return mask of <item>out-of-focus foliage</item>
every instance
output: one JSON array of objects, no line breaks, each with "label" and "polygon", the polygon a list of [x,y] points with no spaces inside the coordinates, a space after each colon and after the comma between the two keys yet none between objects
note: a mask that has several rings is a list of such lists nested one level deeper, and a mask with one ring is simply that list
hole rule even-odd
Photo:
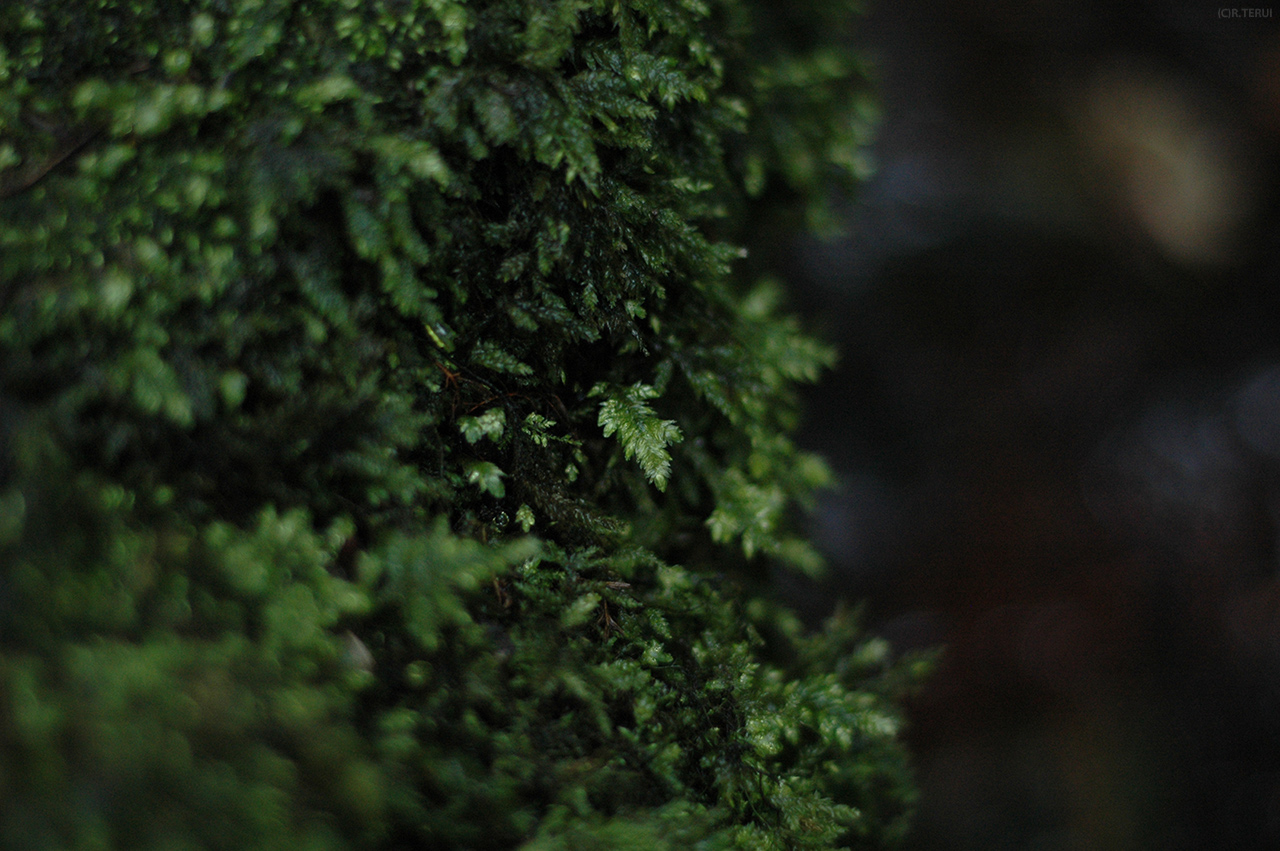
[{"label": "out-of-focus foliage", "polygon": [[883,847],[901,835],[911,796],[892,700],[903,674],[843,619],[816,638],[758,596],[762,556],[813,572],[818,558],[786,521],[828,473],[792,443],[796,382],[811,381],[832,356],[779,313],[777,284],[735,279],[736,238],[762,227],[824,222],[828,188],[856,180],[867,115],[860,72],[838,42],[850,12],[837,3],[781,11],[734,2],[354,0],[35,0],[0,8],[0,766],[0,844],[7,848],[772,848]]}]

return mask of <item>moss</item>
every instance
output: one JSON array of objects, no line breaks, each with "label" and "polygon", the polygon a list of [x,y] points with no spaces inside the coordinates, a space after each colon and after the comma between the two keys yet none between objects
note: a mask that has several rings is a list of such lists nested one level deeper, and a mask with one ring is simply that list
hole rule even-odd
[{"label": "moss", "polygon": [[868,648],[844,622],[813,639],[762,597],[765,561],[816,571],[817,557],[786,519],[827,476],[824,465],[792,444],[797,382],[812,380],[833,355],[778,311],[778,289],[739,245],[770,251],[760,235],[824,219],[828,187],[854,183],[867,119],[862,73],[837,42],[849,12],[835,3],[779,13],[741,2],[349,0],[39,0],[0,8],[0,752],[0,844],[15,848],[776,848],[883,847],[900,834],[911,796],[885,661],[858,667]]}]

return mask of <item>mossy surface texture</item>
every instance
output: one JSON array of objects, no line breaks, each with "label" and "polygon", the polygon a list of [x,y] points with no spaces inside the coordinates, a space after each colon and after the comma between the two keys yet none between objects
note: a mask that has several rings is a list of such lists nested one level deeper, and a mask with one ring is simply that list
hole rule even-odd
[{"label": "mossy surface texture", "polygon": [[789,525],[827,469],[792,443],[796,383],[813,380],[832,355],[778,310],[779,290],[767,277],[768,238],[826,221],[830,189],[856,181],[869,118],[861,70],[840,44],[850,11],[837,5],[559,0],[29,0],[0,5],[0,846],[27,851],[62,849],[752,849],[885,848],[901,836],[911,797],[892,696],[904,673],[846,617],[811,635],[764,594],[768,564],[815,572],[819,560]]}]

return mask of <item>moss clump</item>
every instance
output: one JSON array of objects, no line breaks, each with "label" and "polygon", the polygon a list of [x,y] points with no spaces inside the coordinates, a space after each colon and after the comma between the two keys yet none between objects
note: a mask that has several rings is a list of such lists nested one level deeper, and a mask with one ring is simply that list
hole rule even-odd
[{"label": "moss clump", "polygon": [[792,443],[796,382],[811,380],[832,355],[777,312],[778,291],[737,246],[801,223],[822,224],[828,187],[855,180],[867,112],[859,72],[837,43],[848,10],[815,2],[784,13],[747,2],[592,2],[588,0],[37,0],[0,7],[0,771],[0,844],[20,849],[755,848],[885,847],[901,834],[910,795],[891,697],[900,673],[843,618],[815,637],[759,595],[762,559],[816,571],[817,558],[785,521],[827,472]]}]

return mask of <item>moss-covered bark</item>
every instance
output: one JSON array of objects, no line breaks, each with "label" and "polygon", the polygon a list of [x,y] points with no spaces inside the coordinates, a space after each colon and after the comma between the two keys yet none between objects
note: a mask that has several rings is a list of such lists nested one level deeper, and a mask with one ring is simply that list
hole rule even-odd
[{"label": "moss-covered bark", "polygon": [[828,187],[855,180],[866,114],[860,73],[837,43],[848,14],[836,4],[782,14],[738,2],[340,0],[37,0],[0,7],[0,843],[12,848],[774,848],[883,847],[901,833],[909,795],[883,650],[841,619],[815,638],[753,591],[763,558],[813,571],[818,560],[786,519],[827,472],[792,443],[796,382],[811,380],[832,355],[777,312],[777,286],[745,271],[740,244],[823,215]]}]

